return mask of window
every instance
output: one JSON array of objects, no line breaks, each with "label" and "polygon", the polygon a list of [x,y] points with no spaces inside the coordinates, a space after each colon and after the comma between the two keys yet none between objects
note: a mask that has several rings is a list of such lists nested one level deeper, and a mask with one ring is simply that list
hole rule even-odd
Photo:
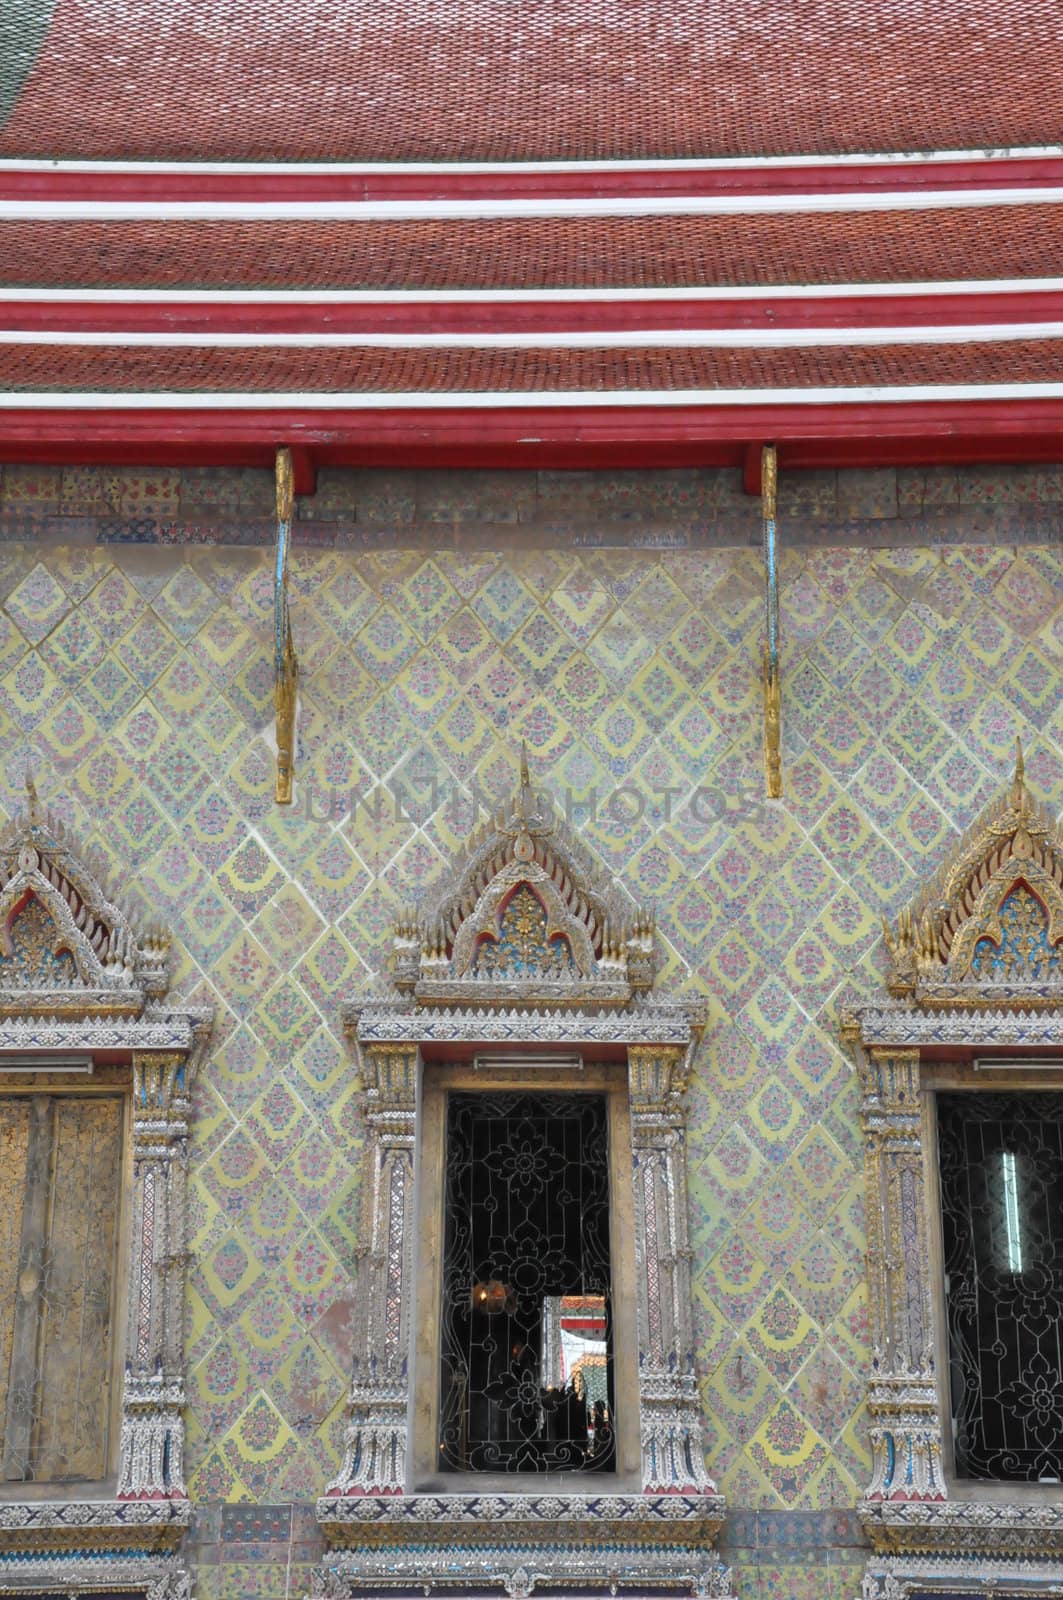
[{"label": "window", "polygon": [[180,1600],[188,1585],[176,1553],[192,1515],[183,1477],[185,1182],[193,1074],[210,1030],[211,1012],[168,1004],[168,937],[158,929],[143,933],[78,859],[60,825],[43,813],[30,783],[25,811],[0,836],[0,1536],[18,1588],[36,1592],[136,1591],[160,1600]]},{"label": "window", "polygon": [[871,1362],[868,1395],[873,1474],[860,1512],[873,1549],[864,1590],[870,1598],[1013,1588],[1017,1560],[1032,1587],[1056,1583],[1063,1518],[1063,1106],[1063,838],[1053,816],[1035,802],[1025,782],[1021,751],[1014,778],[887,937],[890,999],[862,1005],[844,1031],[858,1050],[866,1155]]},{"label": "window", "polygon": [[615,1398],[609,1234],[608,1136],[605,1099],[597,1095],[453,1092],[447,1096],[441,1332],[439,1466],[446,1471],[601,1471],[615,1468]]},{"label": "window", "polygon": [[1055,1483],[1063,1481],[1063,1093],[942,1093],[937,1096],[942,1235],[954,1461],[959,1478]]},{"label": "window", "polygon": [[454,1488],[458,1475],[621,1474],[636,1485],[639,1465],[637,1349],[628,1096],[623,1068],[586,1062],[577,1069],[523,1066],[515,1054],[510,1065],[425,1065],[421,1112],[422,1170],[413,1271],[417,1288],[412,1482],[418,1488]]},{"label": "window", "polygon": [[430,1594],[435,1585],[467,1595],[614,1588],[622,1566],[625,1584],[729,1595],[727,1575],[714,1548],[724,1509],[706,1470],[693,1342],[685,1179],[685,1089],[700,1017],[696,1009],[655,998],[653,920],[599,888],[576,842],[531,789],[525,765],[517,795],[471,842],[454,880],[434,905],[403,917],[394,936],[390,992],[345,1007],[365,1085],[364,1224],[349,1424],[341,1470],[318,1509],[330,1554],[325,1582],[365,1587],[401,1582]]},{"label": "window", "polygon": [[36,1093],[0,1096],[0,1415],[3,1419],[2,1478],[7,1482],[71,1483],[106,1479],[114,1464],[113,1394],[116,1345],[114,1331],[125,1107],[121,1096]]}]

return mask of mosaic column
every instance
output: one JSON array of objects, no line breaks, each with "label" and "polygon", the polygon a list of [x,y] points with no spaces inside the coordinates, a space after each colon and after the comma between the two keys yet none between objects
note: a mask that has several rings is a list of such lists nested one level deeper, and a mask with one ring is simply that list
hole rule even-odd
[{"label": "mosaic column", "polygon": [[126,1347],[118,1491],[120,1498],[158,1498],[184,1496],[183,1457],[185,1400],[183,1350],[187,1152],[190,1108],[186,1058],[179,1053],[133,1052],[133,1186],[129,1312]]},{"label": "mosaic column", "polygon": [[644,1493],[717,1493],[705,1467],[701,1406],[694,1361],[687,1192],[685,1180],[686,1091],[689,1066],[684,1046],[635,1045],[628,1050],[633,1145],[639,1363],[641,1399],[640,1423]]},{"label": "mosaic column", "polygon": [[941,1459],[941,1422],[934,1363],[932,1302],[921,1124],[919,1051],[878,1047],[860,1057],[866,1169],[869,1305],[872,1345],[872,1370],[868,1396],[874,1469],[867,1500],[941,1500],[947,1497]]},{"label": "mosaic column", "polygon": [[365,1049],[367,1154],[363,1170],[368,1176],[362,1196],[363,1220],[354,1336],[355,1352],[348,1427],[342,1471],[326,1492],[336,1495],[405,1493],[408,1386],[409,1307],[412,1303],[413,1183],[416,1093],[419,1057],[417,1044],[371,1044]]}]

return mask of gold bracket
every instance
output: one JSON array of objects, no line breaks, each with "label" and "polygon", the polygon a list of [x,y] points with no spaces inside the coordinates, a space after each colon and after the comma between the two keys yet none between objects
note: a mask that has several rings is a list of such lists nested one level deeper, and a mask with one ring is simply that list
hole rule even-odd
[{"label": "gold bracket", "polygon": [[294,478],[291,452],[286,448],[277,450],[275,468],[278,532],[275,559],[275,583],[274,691],[277,756],[275,798],[277,803],[287,805],[292,803],[294,769],[296,704],[298,680],[298,664],[293,645],[288,605],[288,554],[294,498]]},{"label": "gold bracket", "polygon": [[764,445],[761,455],[761,485],[766,577],[766,634],[763,652],[762,680],[764,700],[764,743],[767,796],[774,799],[782,796],[781,719],[781,689],[778,635],[778,562],[776,522],[777,476],[776,448],[772,445]]}]

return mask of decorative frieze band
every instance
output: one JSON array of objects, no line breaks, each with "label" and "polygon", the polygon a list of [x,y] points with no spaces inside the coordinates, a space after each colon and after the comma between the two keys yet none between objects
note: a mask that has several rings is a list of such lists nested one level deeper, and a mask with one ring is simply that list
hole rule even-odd
[{"label": "decorative frieze band", "polygon": [[597,1044],[687,1044],[700,1021],[701,1007],[644,1000],[613,1011],[594,1012],[573,1008],[492,1008],[482,1005],[414,1009],[400,998],[395,1001],[354,1002],[342,1007],[343,1024],[356,1032],[361,1044],[399,1042],[416,1036],[423,1044],[452,1043],[470,1044],[545,1043],[570,1045],[575,1041]]}]

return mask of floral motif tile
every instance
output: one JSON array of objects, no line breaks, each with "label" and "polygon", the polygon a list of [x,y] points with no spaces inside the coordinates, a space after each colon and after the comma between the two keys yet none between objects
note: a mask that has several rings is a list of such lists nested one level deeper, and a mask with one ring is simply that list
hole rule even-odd
[{"label": "floral motif tile", "polygon": [[[852,1504],[869,1471],[862,1405],[867,1342],[862,1171],[857,1097],[833,1017],[840,994],[879,982],[879,916],[893,915],[1006,776],[1021,732],[1032,780],[1052,793],[1063,777],[1058,668],[1063,649],[1063,565],[1058,548],[787,549],[783,571],[785,799],[765,805],[760,732],[761,565],[757,550],[468,552],[301,550],[293,562],[293,620],[303,668],[298,805],[287,815],[273,805],[270,555],[264,549],[161,552],[114,545],[72,550],[0,547],[0,731],[9,759],[8,810],[29,757],[41,790],[99,845],[136,902],[172,923],[179,984],[214,996],[220,1022],[199,1090],[192,1158],[189,1459],[195,1492],[235,1503],[313,1500],[340,1449],[360,1232],[358,1170],[363,1117],[356,1064],[338,1024],[338,1004],[380,971],[391,923],[403,902],[424,897],[484,803],[509,789],[522,736],[541,782],[634,899],[656,904],[665,982],[707,998],[710,1018],[692,1086],[690,1201],[698,1368],[718,1479],[733,1501],[811,1511]],[[4,470],[4,501],[86,508],[108,498],[108,481]],[[826,1593],[797,1547],[739,1572],[743,1594]],[[648,500],[618,486],[617,516],[658,515],[691,486],[662,479]],[[146,474],[120,491],[149,518],[174,497],[166,475]],[[199,483],[219,513],[242,506],[235,473]],[[927,474],[898,484],[902,501],[959,493]]]}]

